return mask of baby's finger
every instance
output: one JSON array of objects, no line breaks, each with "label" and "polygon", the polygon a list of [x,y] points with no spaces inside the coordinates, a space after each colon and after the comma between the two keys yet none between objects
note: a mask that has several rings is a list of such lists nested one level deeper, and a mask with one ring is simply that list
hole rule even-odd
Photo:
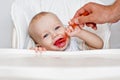
[{"label": "baby's finger", "polygon": [[35,47],[34,49],[37,54],[38,52],[38,47]]},{"label": "baby's finger", "polygon": [[69,37],[70,30],[67,28],[65,32]]},{"label": "baby's finger", "polygon": [[46,48],[42,48],[43,51],[46,51]]},{"label": "baby's finger", "polygon": [[71,32],[72,32],[70,28],[67,28],[66,31],[65,31],[68,36],[71,36]]},{"label": "baby's finger", "polygon": [[85,25],[83,24],[79,24],[79,28],[82,29],[83,29]]}]

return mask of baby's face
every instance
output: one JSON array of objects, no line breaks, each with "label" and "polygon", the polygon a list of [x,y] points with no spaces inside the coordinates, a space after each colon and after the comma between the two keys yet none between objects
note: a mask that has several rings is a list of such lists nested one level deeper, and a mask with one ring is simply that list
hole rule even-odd
[{"label": "baby's face", "polygon": [[55,15],[48,14],[44,16],[37,22],[37,23],[36,25],[38,29],[37,30],[39,31],[39,35],[38,33],[40,41],[39,40],[38,44],[40,43],[41,45],[42,46],[46,48],[48,50],[61,51],[66,49],[69,43],[69,38],[66,34],[65,32],[65,28],[61,22]]}]

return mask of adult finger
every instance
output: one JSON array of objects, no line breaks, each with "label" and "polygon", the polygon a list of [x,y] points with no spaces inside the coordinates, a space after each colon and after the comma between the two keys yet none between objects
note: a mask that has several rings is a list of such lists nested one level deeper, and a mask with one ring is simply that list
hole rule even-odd
[{"label": "adult finger", "polygon": [[86,23],[87,26],[93,28],[91,29],[97,30],[97,27],[95,23]]}]

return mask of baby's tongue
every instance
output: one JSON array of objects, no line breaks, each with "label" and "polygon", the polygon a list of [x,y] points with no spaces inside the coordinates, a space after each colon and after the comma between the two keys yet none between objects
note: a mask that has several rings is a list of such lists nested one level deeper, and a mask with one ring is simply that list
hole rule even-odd
[{"label": "baby's tongue", "polygon": [[55,46],[59,47],[63,47],[65,44],[65,40],[66,42],[65,38],[61,38],[57,40],[54,44]]}]

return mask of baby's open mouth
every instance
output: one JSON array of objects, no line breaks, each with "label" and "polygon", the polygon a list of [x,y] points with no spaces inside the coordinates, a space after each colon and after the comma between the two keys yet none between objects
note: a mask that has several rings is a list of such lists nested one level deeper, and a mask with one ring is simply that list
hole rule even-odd
[{"label": "baby's open mouth", "polygon": [[59,39],[55,41],[54,45],[60,48],[64,47],[66,44],[66,38],[59,38]]}]

